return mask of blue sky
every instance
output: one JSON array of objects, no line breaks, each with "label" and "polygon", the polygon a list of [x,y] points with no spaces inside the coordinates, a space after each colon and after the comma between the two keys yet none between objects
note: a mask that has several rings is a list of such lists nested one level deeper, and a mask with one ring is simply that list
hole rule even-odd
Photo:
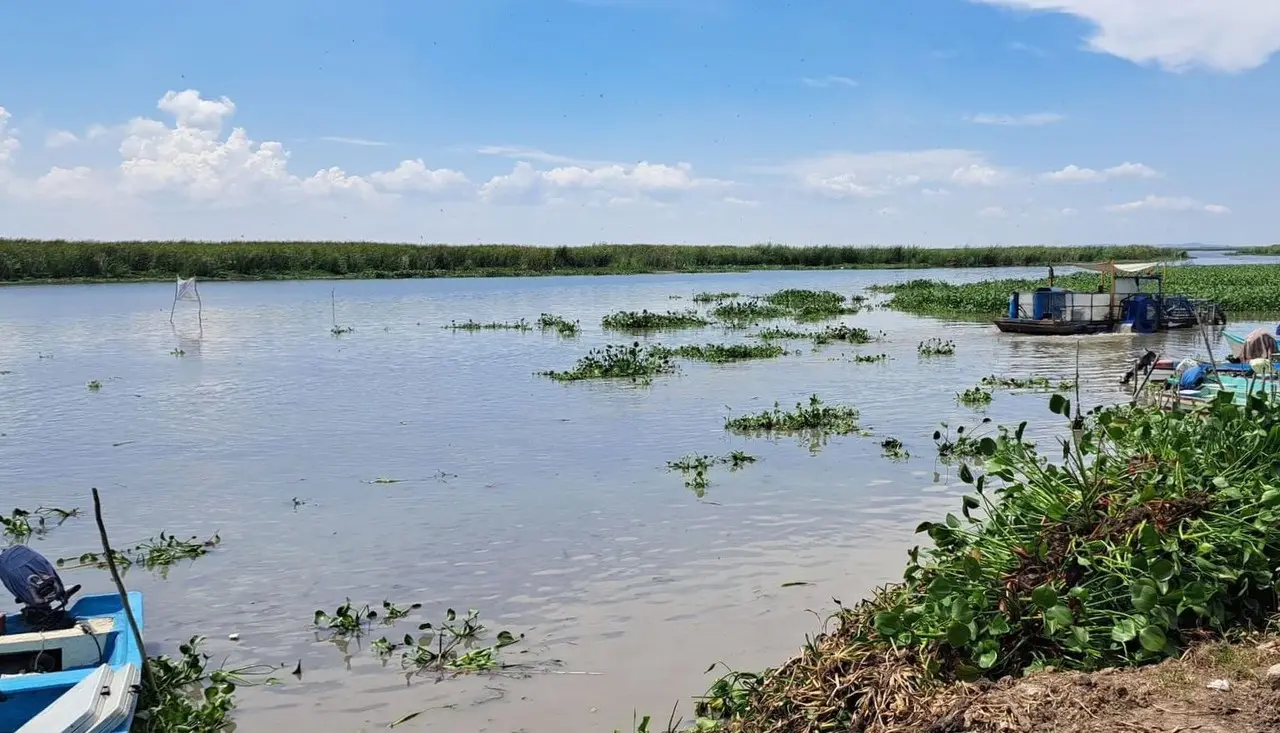
[{"label": "blue sky", "polygon": [[307,238],[466,242],[585,243],[593,241],[979,244],[1114,242],[1270,243],[1280,148],[1276,143],[1280,73],[1271,57],[1280,47],[1280,4],[1240,0],[864,0],[754,3],[737,0],[495,0],[341,3],[330,0],[179,4],[144,1],[117,6],[82,0],[51,5],[9,3],[0,31],[0,236],[120,238]]}]

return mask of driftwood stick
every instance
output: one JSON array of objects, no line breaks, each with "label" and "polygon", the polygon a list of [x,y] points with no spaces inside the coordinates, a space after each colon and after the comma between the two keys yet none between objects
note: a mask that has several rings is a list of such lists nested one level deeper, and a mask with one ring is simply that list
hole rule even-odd
[{"label": "driftwood stick", "polygon": [[130,604],[127,592],[116,565],[113,551],[110,546],[103,518],[99,493],[97,489],[93,487],[92,492],[95,517],[108,569],[119,594],[132,634],[141,654],[142,662],[142,676],[144,684],[150,685],[152,681],[148,664],[148,659],[141,632]]}]

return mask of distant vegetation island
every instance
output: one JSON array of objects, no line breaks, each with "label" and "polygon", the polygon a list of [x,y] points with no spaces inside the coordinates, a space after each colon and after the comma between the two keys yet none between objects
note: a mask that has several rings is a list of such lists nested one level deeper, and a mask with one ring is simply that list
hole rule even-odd
[{"label": "distant vegetation island", "polygon": [[821,269],[1033,266],[1076,262],[1164,260],[1186,258],[1187,249],[1139,245],[1058,247],[1034,246],[935,248],[904,246],[795,246],[764,244],[745,246],[701,245],[604,244],[549,247],[514,245],[423,245],[359,242],[205,242],[199,241],[115,242],[0,239],[0,282],[109,281],[163,280],[193,276],[216,280],[246,280],[616,274],[711,272],[772,269]]}]

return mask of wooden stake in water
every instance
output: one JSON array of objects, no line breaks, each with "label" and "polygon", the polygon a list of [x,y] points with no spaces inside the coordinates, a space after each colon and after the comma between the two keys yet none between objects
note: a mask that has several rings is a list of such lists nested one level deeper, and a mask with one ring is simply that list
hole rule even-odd
[{"label": "wooden stake in water", "polygon": [[142,659],[142,677],[144,684],[152,684],[148,659],[141,632],[128,599],[128,593],[123,583],[116,564],[113,551],[110,546],[104,523],[98,490],[93,487],[92,492],[96,524],[98,528],[101,542],[108,569],[122,602],[124,611]]}]

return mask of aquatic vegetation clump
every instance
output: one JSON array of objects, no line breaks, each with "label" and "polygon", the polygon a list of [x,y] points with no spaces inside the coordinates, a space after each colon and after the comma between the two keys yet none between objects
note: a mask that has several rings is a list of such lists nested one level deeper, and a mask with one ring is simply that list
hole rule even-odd
[{"label": "aquatic vegetation clump", "polygon": [[1023,390],[1067,392],[1075,388],[1075,380],[1060,380],[1055,383],[1045,377],[1033,377],[1027,378],[1007,377],[995,375],[990,375],[980,379],[980,385],[984,387]]},{"label": "aquatic vegetation clump", "polygon": [[590,379],[629,379],[635,382],[649,383],[655,376],[678,372],[678,366],[673,357],[671,349],[658,345],[641,345],[638,341],[628,345],[610,345],[592,350],[578,360],[573,369],[566,371],[544,371],[537,374],[559,381],[576,381]]},{"label": "aquatic vegetation clump", "polygon": [[278,669],[269,665],[251,665],[230,669],[225,667],[209,670],[210,655],[199,651],[205,637],[195,636],[179,647],[180,657],[175,659],[164,655],[147,657],[148,677],[140,687],[140,695],[134,720],[130,729],[131,733],[170,733],[174,731],[223,731],[233,727],[232,713],[236,706],[235,693],[237,688],[255,685],[261,677],[261,684],[274,684],[277,680],[266,676]]},{"label": "aquatic vegetation clump", "polygon": [[1229,396],[1190,414],[1124,405],[1073,415],[1069,400],[1055,394],[1050,405],[1066,434],[1045,454],[1024,439],[1025,423],[981,441],[982,470],[962,464],[958,477],[968,488],[956,512],[917,528],[930,542],[909,552],[902,580],[852,608],[838,607],[834,628],[806,645],[800,655],[764,676],[727,715],[734,731],[839,730],[851,719],[893,730],[935,730],[963,691],[952,683],[999,679],[1046,667],[1086,671],[1149,664],[1180,655],[1193,643],[1266,627],[1280,607],[1274,588],[1280,579],[1280,491],[1276,488],[1273,458],[1280,450],[1280,409],[1258,398],[1237,406]]},{"label": "aquatic vegetation clump", "polygon": [[652,312],[646,309],[641,311],[622,311],[603,316],[602,327],[609,330],[631,331],[636,332],[693,328],[699,328],[707,326],[711,323],[693,310],[682,311]]},{"label": "aquatic vegetation clump", "polygon": [[720,304],[711,310],[711,314],[721,323],[734,327],[743,327],[755,324],[765,320],[774,320],[788,317],[792,313],[783,307],[763,302],[758,299],[735,301]]},{"label": "aquatic vegetation clump", "polygon": [[883,333],[873,335],[867,329],[849,326],[845,323],[833,326],[829,326],[812,337],[816,345],[824,345],[836,341],[840,341],[853,344],[863,344],[883,338]]},{"label": "aquatic vegetation clump", "polygon": [[546,313],[542,313],[537,322],[538,327],[542,330],[553,330],[559,335],[563,337],[570,337],[577,336],[580,332],[580,321],[570,321],[560,316]]},{"label": "aquatic vegetation clump", "polygon": [[793,410],[783,411],[776,402],[773,409],[758,413],[726,418],[725,427],[729,431],[752,433],[815,433],[848,434],[858,430],[859,411],[854,408],[843,405],[827,405],[815,394],[810,397],[808,403],[797,403]]},{"label": "aquatic vegetation clump", "polygon": [[988,406],[993,400],[993,393],[981,387],[972,387],[956,395],[957,402],[963,405],[978,408]]},{"label": "aquatic vegetation clump", "polygon": [[906,447],[899,439],[892,437],[886,437],[881,443],[882,455],[892,460],[899,461],[905,460],[909,458],[910,454]]},{"label": "aquatic vegetation clump", "polygon": [[460,621],[454,609],[448,609],[444,621],[438,624],[424,623],[419,626],[420,637],[406,634],[403,640],[406,649],[402,655],[402,668],[415,673],[433,672],[439,675],[489,671],[499,669],[498,655],[501,649],[515,644],[524,638],[522,634],[518,636],[504,630],[497,633],[492,644],[478,645],[478,639],[488,630],[479,620],[477,611],[472,609]]},{"label": "aquatic vegetation clump", "polygon": [[16,507],[8,516],[0,515],[0,537],[13,544],[24,544],[33,537],[41,537],[71,518],[79,516],[79,510],[74,508],[69,510],[55,507],[40,507],[30,511]]},{"label": "aquatic vegetation clump", "polygon": [[885,353],[878,354],[870,354],[866,355],[860,354],[851,355],[851,360],[856,363],[878,363],[888,361],[890,357]]},{"label": "aquatic vegetation clump", "polygon": [[713,363],[724,363],[747,360],[775,358],[789,353],[782,347],[771,343],[757,344],[727,344],[684,345],[673,350],[675,355],[682,358]]},{"label": "aquatic vegetation clump", "polygon": [[678,471],[685,476],[685,487],[693,491],[698,498],[703,498],[710,483],[708,474],[712,467],[719,465],[728,465],[731,471],[736,471],[757,461],[756,457],[743,451],[735,450],[723,456],[689,454],[675,461],[669,461],[667,467],[669,471]]},{"label": "aquatic vegetation clump", "polygon": [[98,380],[92,380],[87,383],[87,389],[91,391],[98,391],[102,388],[102,383]]},{"label": "aquatic vegetation clump", "polygon": [[752,334],[752,337],[767,341],[776,340],[815,340],[820,336],[821,332],[802,330],[790,329],[778,327],[769,327]]},{"label": "aquatic vegetation clump", "polygon": [[841,315],[857,313],[860,309],[859,304],[848,305],[848,298],[836,292],[823,290],[818,291],[803,289],[786,289],[765,296],[764,300],[771,305],[785,308],[797,322],[812,322],[830,319]]},{"label": "aquatic vegetation clump", "polygon": [[[957,459],[971,458],[979,455],[991,445],[983,442],[994,440],[984,431],[978,434],[972,430],[966,430],[965,426],[961,425],[952,430],[947,422],[942,422],[941,426],[942,430],[935,430],[932,437],[936,447],[939,459],[948,463]],[[983,418],[979,427],[982,428],[991,422],[990,418]]]},{"label": "aquatic vegetation clump", "polygon": [[956,350],[955,343],[949,340],[944,340],[940,338],[931,338],[921,342],[918,346],[918,354],[923,357],[942,356],[947,356],[954,355]]},{"label": "aquatic vegetation clump", "polygon": [[[136,565],[144,569],[165,571],[182,560],[192,560],[207,555],[221,544],[220,535],[216,533],[204,541],[194,536],[184,540],[161,531],[157,537],[152,537],[124,550],[112,549],[112,558],[117,567],[124,570]],[[57,566],[72,569],[82,567],[107,568],[107,559],[103,553],[94,550],[72,558],[59,558],[56,562]]]},{"label": "aquatic vegetation clump", "polygon": [[736,292],[701,292],[694,295],[692,299],[694,303],[719,303],[740,297],[740,293]]},{"label": "aquatic vegetation clump", "polygon": [[498,322],[480,322],[469,319],[467,321],[459,322],[455,320],[441,328],[448,330],[460,331],[501,330],[511,330],[523,332],[532,330],[532,326],[522,319],[516,321]]}]

